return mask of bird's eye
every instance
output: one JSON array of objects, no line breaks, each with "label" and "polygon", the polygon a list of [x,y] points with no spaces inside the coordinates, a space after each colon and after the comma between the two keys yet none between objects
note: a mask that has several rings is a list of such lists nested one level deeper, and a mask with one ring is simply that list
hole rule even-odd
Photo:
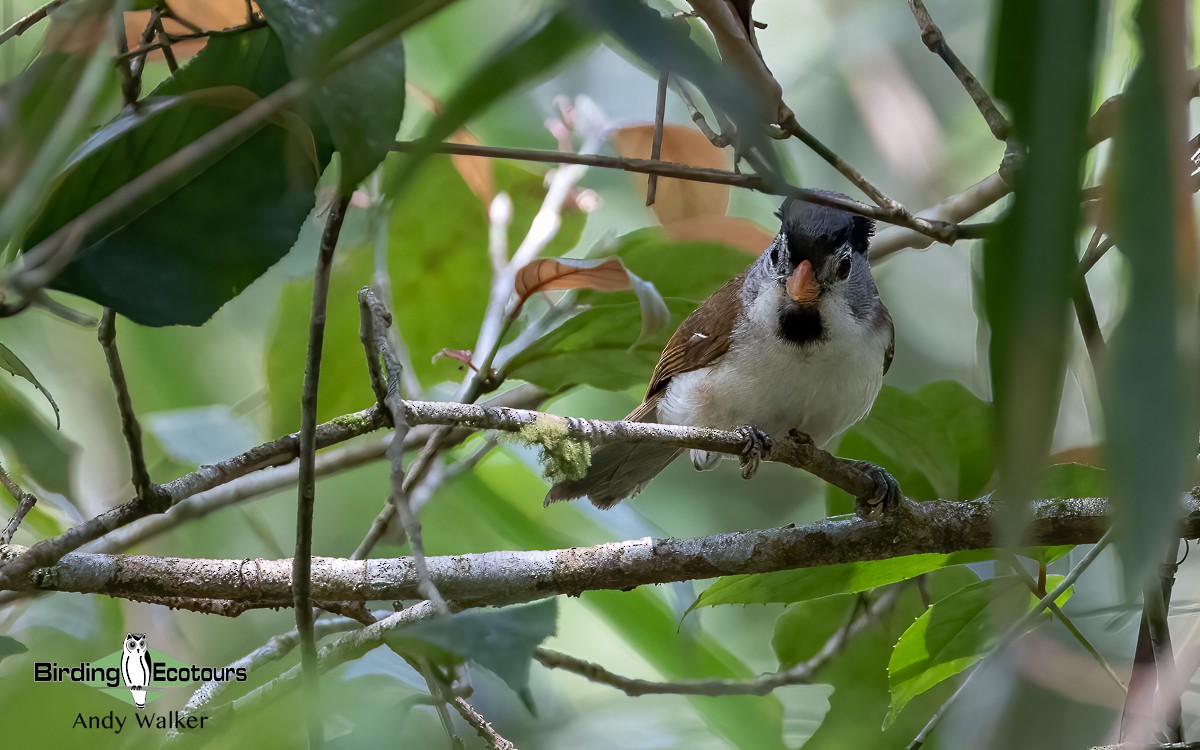
[{"label": "bird's eye", "polygon": [[838,266],[837,271],[837,278],[840,280],[846,280],[850,274],[852,267],[852,261],[851,257],[847,255],[848,256],[843,257]]}]

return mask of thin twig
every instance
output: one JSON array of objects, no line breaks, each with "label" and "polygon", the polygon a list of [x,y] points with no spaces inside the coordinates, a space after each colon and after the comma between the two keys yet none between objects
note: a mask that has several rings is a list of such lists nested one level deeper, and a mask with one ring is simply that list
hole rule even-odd
[{"label": "thin twig", "polygon": [[[657,89],[654,128],[651,148],[650,159],[656,161],[661,160],[661,150],[664,133],[666,98],[670,74],[668,70],[664,69],[660,71]],[[648,177],[647,183],[646,206],[653,206],[656,198],[658,176],[651,173]]]},{"label": "thin twig", "polygon": [[312,532],[315,500],[315,468],[318,391],[326,318],[327,303],[333,256],[351,196],[346,195],[337,198],[331,207],[321,240],[314,278],[314,287],[303,388],[301,399],[301,425],[299,445],[299,486],[297,508],[296,543],[292,581],[293,599],[300,642],[301,665],[305,676],[308,704],[308,735],[310,748],[320,748],[324,742],[320,717],[319,676],[311,603]]},{"label": "thin twig", "polygon": [[[1111,665],[1098,650],[1056,603],[1052,602],[1046,607],[1068,630],[1072,635],[1088,652],[1097,663],[1123,692],[1127,690],[1128,686],[1116,673]],[[1002,556],[1007,559],[1010,567],[1029,589],[1033,594],[1040,594],[1044,589],[1039,588],[1039,582],[1032,577],[1025,569],[1016,556],[1009,552],[1003,552]]]},{"label": "thin twig", "polygon": [[487,744],[493,750],[517,750],[516,745],[499,734],[490,723],[474,707],[461,697],[457,697],[450,703],[465,720]]},{"label": "thin twig", "polygon": [[0,465],[0,483],[18,503],[15,510],[0,535],[0,547],[10,544],[14,535],[27,514],[31,511],[37,501],[34,495],[22,489]]},{"label": "thin twig", "polygon": [[144,454],[141,428],[133,408],[130,393],[116,343],[116,314],[110,309],[105,309],[98,328],[98,339],[106,359],[111,380],[115,389],[123,434],[130,457],[132,481],[136,501],[159,507],[159,511],[165,510],[166,496],[151,482]]},{"label": "thin twig", "polygon": [[1070,589],[1078,578],[1110,544],[1113,538],[1113,532],[1110,528],[1071,570],[1066,574],[1058,585],[1012,625],[1005,632],[997,641],[995,646],[986,654],[980,660],[962,681],[957,689],[937,710],[908,746],[906,750],[918,750],[923,746],[929,735],[965,690],[973,677],[978,674],[1009,645],[1023,635],[1036,618],[1050,605]]},{"label": "thin twig", "polygon": [[[956,237],[954,225],[940,220],[915,217],[903,208],[871,206],[852,199],[838,197],[822,191],[807,189],[775,181],[769,181],[756,174],[748,174],[646,159],[616,157],[585,153],[575,154],[556,151],[508,148],[466,144],[444,143],[431,147],[438,153],[510,159],[546,163],[574,164],[613,169],[642,174],[654,174],[664,177],[738,187],[770,195],[788,196],[804,201],[839,209],[887,223],[907,228],[934,241],[952,243]],[[405,152],[427,147],[415,142],[400,141],[395,144],[394,151]]]},{"label": "thin twig", "polygon": [[65,4],[69,0],[53,0],[26,15],[0,33],[0,45],[15,37],[23,34],[42,20],[46,18],[52,11]]},{"label": "thin twig", "polygon": [[941,58],[960,82],[974,103],[996,139],[1004,143],[1008,139],[1010,127],[1005,117],[1000,113],[992,99],[977,79],[949,46],[941,30],[933,20],[922,0],[909,0],[909,7],[920,29],[922,41],[929,50]]},{"label": "thin twig", "polygon": [[655,694],[672,694],[712,696],[749,695],[764,696],[785,685],[809,684],[816,672],[838,654],[860,633],[875,624],[881,617],[894,608],[902,587],[895,586],[885,590],[873,604],[847,627],[839,628],[814,656],[787,669],[750,680],[699,680],[676,682],[660,682],[620,676],[594,663],[541,647],[535,650],[533,658],[546,667],[566,670],[596,682],[613,687],[632,697]]},{"label": "thin twig", "polygon": [[[178,62],[172,48],[172,42],[165,29],[160,15],[158,11],[154,11],[152,17],[152,25],[155,32],[162,45],[161,48],[164,60],[168,67],[169,72],[173,74],[178,71]],[[248,21],[245,28],[248,30],[250,26]]]}]

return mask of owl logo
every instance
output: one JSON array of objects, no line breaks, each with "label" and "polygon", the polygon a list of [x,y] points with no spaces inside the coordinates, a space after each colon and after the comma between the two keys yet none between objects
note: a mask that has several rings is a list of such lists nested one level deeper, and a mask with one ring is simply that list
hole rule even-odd
[{"label": "owl logo", "polygon": [[151,663],[145,634],[130,634],[126,635],[122,645],[121,672],[124,683],[131,693],[135,704],[138,709],[144,709],[146,704],[147,687],[150,681],[151,669]]}]

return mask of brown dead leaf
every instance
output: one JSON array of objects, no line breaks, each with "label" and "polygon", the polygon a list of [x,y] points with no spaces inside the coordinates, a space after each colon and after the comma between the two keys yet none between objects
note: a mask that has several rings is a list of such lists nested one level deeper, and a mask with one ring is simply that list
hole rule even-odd
[{"label": "brown dead leaf", "polygon": [[[170,0],[169,6],[175,15],[193,25],[206,31],[223,29],[243,24],[247,19],[247,9],[245,0]],[[141,38],[151,17],[151,11],[132,11],[124,14],[125,31],[129,50],[141,46]],[[207,38],[178,41],[171,48],[177,60],[182,61],[191,57],[206,45]],[[163,29],[170,34],[186,35],[194,33],[194,29],[171,18],[163,18]],[[148,60],[163,60],[162,50],[155,50],[147,55]],[[257,11],[256,3],[253,7]]]},{"label": "brown dead leaf", "polygon": [[[494,177],[492,162],[490,158],[458,155],[452,155],[451,160],[455,168],[471,190],[482,202],[486,211],[495,196]],[[480,140],[468,130],[464,128],[452,134],[448,140],[453,143],[468,145],[482,145]]]},{"label": "brown dead leaf", "polygon": [[722,243],[739,249],[756,256],[762,253],[774,241],[774,234],[748,219],[723,216],[709,216],[686,219],[664,226],[664,232],[668,238],[678,241],[704,241]]},{"label": "brown dead leaf", "polygon": [[[727,210],[731,188],[727,186],[659,177],[656,198],[653,210],[662,224],[667,225],[685,219],[700,217],[724,216]],[[711,144],[703,134],[693,128],[670,124],[665,124],[660,160],[693,166],[720,169],[728,168],[727,154]],[[627,158],[650,158],[654,128],[652,123],[621,128],[612,134],[612,141],[618,154]],[[646,192],[647,176],[635,176],[639,191]]]},{"label": "brown dead leaf", "polygon": [[618,258],[596,259],[546,258],[533,261],[522,268],[517,274],[514,285],[518,301],[511,315],[515,319],[528,298],[538,292],[573,289],[590,289],[598,291],[613,291],[632,290],[638,298],[642,317],[642,332],[639,341],[648,339],[664,328],[670,320],[670,313],[662,297],[653,284],[642,279],[627,269]]}]

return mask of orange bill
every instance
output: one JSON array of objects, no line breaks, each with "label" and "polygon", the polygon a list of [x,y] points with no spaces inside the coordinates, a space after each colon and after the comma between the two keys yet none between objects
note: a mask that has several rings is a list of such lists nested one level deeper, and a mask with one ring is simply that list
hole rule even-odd
[{"label": "orange bill", "polygon": [[815,278],[815,272],[809,260],[802,260],[787,280],[786,291],[790,299],[798,305],[812,305],[818,300],[819,286]]}]

